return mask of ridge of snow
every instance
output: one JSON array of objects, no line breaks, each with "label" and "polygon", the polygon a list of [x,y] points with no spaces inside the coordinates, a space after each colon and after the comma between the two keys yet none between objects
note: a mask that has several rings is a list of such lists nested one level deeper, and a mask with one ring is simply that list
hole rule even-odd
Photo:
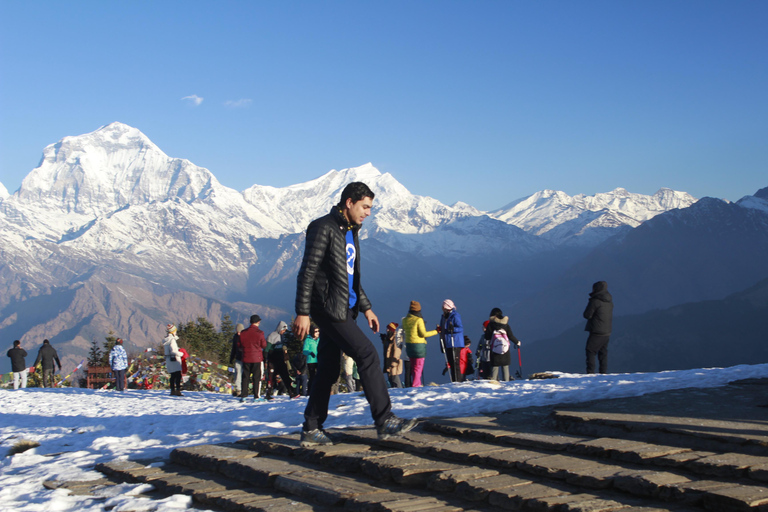
[{"label": "ridge of snow", "polygon": [[[572,196],[560,191],[544,190],[513,202],[497,210],[490,212],[490,216],[521,228],[533,234],[558,239],[565,239],[583,234],[585,229],[591,227],[619,227],[623,225],[634,227],[659,214],[675,208],[686,208],[697,200],[687,193],[661,188],[652,196],[632,193],[623,188],[617,188],[609,192],[592,195],[579,194]],[[572,229],[566,230],[567,225]]]}]

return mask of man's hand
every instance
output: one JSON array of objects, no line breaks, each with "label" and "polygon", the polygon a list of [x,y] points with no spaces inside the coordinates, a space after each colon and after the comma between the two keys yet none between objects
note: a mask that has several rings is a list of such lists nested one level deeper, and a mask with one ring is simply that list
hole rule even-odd
[{"label": "man's hand", "polygon": [[377,317],[372,310],[368,310],[363,313],[368,322],[369,327],[375,332],[379,332],[379,322]]},{"label": "man's hand", "polygon": [[297,315],[294,321],[293,328],[294,337],[299,340],[303,340],[307,335],[309,331],[310,327],[310,319],[308,315]]}]

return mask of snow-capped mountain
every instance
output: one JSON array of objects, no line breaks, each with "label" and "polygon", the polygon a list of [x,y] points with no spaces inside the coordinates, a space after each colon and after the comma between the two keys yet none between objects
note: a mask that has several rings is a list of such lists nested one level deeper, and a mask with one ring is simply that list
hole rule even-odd
[{"label": "snow-capped mountain", "polygon": [[[381,318],[400,319],[410,299],[437,304],[451,296],[468,317],[486,317],[489,302],[504,307],[531,297],[537,289],[551,284],[590,250],[615,235],[629,231],[662,212],[686,207],[695,200],[686,194],[665,189],[650,197],[619,190],[603,194],[570,197],[561,192],[544,191],[489,214],[462,203],[448,206],[433,198],[412,194],[390,174],[379,172],[371,163],[354,168],[330,171],[315,180],[282,188],[255,185],[241,192],[222,185],[210,171],[183,159],[169,157],[136,128],[114,122],[89,134],[66,138],[45,148],[42,160],[12,196],[0,187],[0,333],[7,339],[27,339],[32,347],[43,337],[70,344],[64,353],[78,354],[86,351],[91,339],[113,329],[140,347],[153,344],[165,323],[230,312],[243,322],[255,310],[270,320],[289,320],[306,225],[331,209],[348,183],[362,180],[376,192],[373,215],[363,226],[366,278]],[[765,196],[746,197],[733,207],[761,213]]]},{"label": "snow-capped mountain", "polygon": [[589,196],[582,194],[571,196],[559,191],[545,190],[511,203],[490,213],[492,217],[519,227],[528,232],[557,243],[568,242],[592,245],[614,234],[614,229],[626,226],[633,228],[661,213],[677,208],[685,208],[696,202],[695,198],[686,193],[663,188],[651,196],[631,193],[622,188],[618,188],[610,192]]},{"label": "snow-capped mountain", "polygon": [[740,207],[758,210],[763,212],[768,213],[768,187],[758,190],[753,196],[746,196],[740,199],[737,203]]},{"label": "snow-capped mountain", "polygon": [[1,183],[0,184],[0,201],[1,201],[9,196],[9,193],[6,187]]}]

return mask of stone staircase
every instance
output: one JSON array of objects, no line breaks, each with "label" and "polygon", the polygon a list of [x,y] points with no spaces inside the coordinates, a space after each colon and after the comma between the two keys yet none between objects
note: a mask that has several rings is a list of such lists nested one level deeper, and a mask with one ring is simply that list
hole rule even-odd
[{"label": "stone staircase", "polygon": [[768,431],[759,430],[758,423],[742,423],[737,430],[727,421],[558,408],[514,412],[505,415],[426,420],[414,431],[401,438],[379,441],[373,428],[355,428],[327,431],[337,444],[329,447],[301,448],[297,435],[254,438],[224,445],[205,445],[173,450],[167,465],[151,468],[137,462],[119,461],[97,466],[111,480],[151,483],[160,493],[191,495],[201,506],[232,511],[316,511],[320,510],[429,512],[505,510],[591,512],[615,511],[630,512],[709,510],[714,511],[768,510]]}]

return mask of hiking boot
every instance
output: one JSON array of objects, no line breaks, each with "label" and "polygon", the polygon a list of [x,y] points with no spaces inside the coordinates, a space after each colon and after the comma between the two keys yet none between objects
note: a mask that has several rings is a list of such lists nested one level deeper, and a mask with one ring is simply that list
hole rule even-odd
[{"label": "hiking boot", "polygon": [[301,447],[326,446],[334,445],[331,439],[327,436],[323,430],[316,429],[314,430],[301,432],[301,439],[300,443]]},{"label": "hiking boot", "polygon": [[378,439],[383,440],[393,437],[397,437],[413,429],[418,424],[418,419],[403,419],[393,415],[387,419],[383,425],[377,427]]}]

